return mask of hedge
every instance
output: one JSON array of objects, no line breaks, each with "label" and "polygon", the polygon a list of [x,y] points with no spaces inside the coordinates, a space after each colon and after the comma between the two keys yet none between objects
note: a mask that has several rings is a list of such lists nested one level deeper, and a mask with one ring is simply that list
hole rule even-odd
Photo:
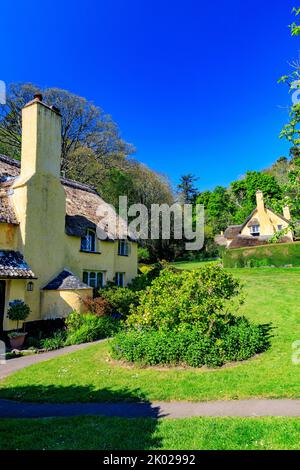
[{"label": "hedge", "polygon": [[229,268],[258,267],[281,267],[300,266],[300,242],[293,242],[295,243],[273,244],[269,244],[261,246],[233,249],[227,249],[223,254],[223,263],[224,267]]}]

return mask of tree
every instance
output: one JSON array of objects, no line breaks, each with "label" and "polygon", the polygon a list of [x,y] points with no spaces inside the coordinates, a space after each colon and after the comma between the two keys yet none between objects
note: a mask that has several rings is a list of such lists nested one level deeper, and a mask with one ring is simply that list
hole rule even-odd
[{"label": "tree", "polygon": [[198,191],[194,184],[198,179],[198,178],[191,174],[185,174],[187,175],[182,175],[180,178],[180,182],[177,187],[179,191],[179,195],[180,199],[183,203],[190,204],[194,203],[197,195],[198,195]]},{"label": "tree", "polygon": [[256,194],[257,190],[261,190],[264,195],[265,202],[276,210],[280,207],[283,193],[282,194],[282,189],[274,176],[266,173],[254,171],[248,171],[243,179],[231,183],[230,190],[233,196],[237,208],[234,219],[236,223],[242,223],[255,207],[256,205]]},{"label": "tree", "polygon": [[71,157],[76,150],[83,147],[93,151],[97,160],[104,162],[110,166],[112,161],[123,160],[135,151],[133,146],[127,143],[120,137],[118,128],[109,115],[105,114],[101,108],[97,107],[91,102],[68,91],[55,88],[49,88],[41,90],[36,85],[30,83],[14,84],[10,85],[7,96],[7,105],[0,108],[0,145],[10,149],[9,155],[20,158],[21,140],[21,109],[25,104],[33,99],[34,94],[41,92],[45,103],[56,106],[60,111],[62,116],[62,170],[67,173],[72,170],[73,159]]}]

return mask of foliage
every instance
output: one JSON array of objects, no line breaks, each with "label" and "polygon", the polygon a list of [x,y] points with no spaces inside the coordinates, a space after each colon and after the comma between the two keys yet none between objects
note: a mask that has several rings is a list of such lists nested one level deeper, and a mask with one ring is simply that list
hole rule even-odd
[{"label": "foliage", "polygon": [[149,249],[147,247],[139,246],[138,247],[138,262],[141,263],[146,262],[151,260]]},{"label": "foliage", "polygon": [[20,300],[14,300],[9,303],[9,308],[7,312],[7,317],[12,321],[16,321],[17,323],[17,330],[19,327],[19,322],[21,321],[25,321],[28,317],[30,314],[30,309],[29,307],[24,301]]},{"label": "foliage", "polygon": [[100,317],[101,316],[111,315],[113,310],[112,307],[111,303],[103,296],[101,297],[97,297],[95,298],[91,297],[83,298],[82,301],[83,305],[84,305],[88,312]]},{"label": "foliage", "polygon": [[[134,147],[123,140],[116,124],[109,115],[89,101],[66,90],[51,88],[41,89],[32,83],[10,84],[7,94],[7,104],[0,107],[0,153],[19,159],[21,154],[21,109],[28,102],[32,100],[35,93],[42,92],[44,102],[59,108],[62,116],[62,153],[61,168],[67,177],[94,186],[107,202],[117,207],[119,195],[127,196],[129,204],[142,203],[149,207],[153,203],[173,203],[173,194],[170,183],[166,177],[153,171],[145,165],[130,157],[135,151]],[[150,249],[154,243],[150,244]]]},{"label": "foliage", "polygon": [[248,248],[230,249],[225,251],[223,255],[223,265],[227,268],[258,267],[271,267],[300,266],[300,242],[295,242],[293,243],[281,243],[271,244]]},{"label": "foliage", "polygon": [[68,316],[66,320],[67,332],[66,345],[77,344],[94,341],[111,336],[117,332],[120,326],[120,322],[111,316],[102,316],[100,317],[93,314],[81,314],[74,311]]},{"label": "foliage", "polygon": [[198,179],[198,178],[191,174],[185,174],[180,177],[180,182],[177,186],[179,193],[179,197],[182,203],[186,204],[190,204],[194,203],[198,193],[198,191],[194,184]]},{"label": "foliage", "polygon": [[58,349],[64,347],[66,339],[66,331],[64,330],[57,330],[52,336],[41,340],[40,343],[41,348],[46,350],[49,351]]},{"label": "foliage", "polygon": [[[247,317],[253,324],[270,323],[275,327],[270,350],[238,366],[233,364],[216,371],[198,370],[183,368],[151,368],[129,367],[107,360],[110,342],[103,342],[64,356],[23,369],[0,382],[0,398],[35,402],[96,402],[141,400],[150,402],[157,401],[170,401],[197,402],[202,401],[268,398],[272,399],[287,398],[293,399],[300,398],[300,382],[296,374],[297,368],[291,359],[291,355],[299,354],[299,348],[293,351],[292,344],[297,339],[300,326],[299,303],[299,268],[283,269],[235,269],[231,271],[245,284],[246,301],[241,308],[241,314]],[[60,368],[66,368],[67,373],[56,373]],[[192,270],[195,263],[189,263]]]},{"label": "foliage", "polygon": [[240,282],[230,274],[224,271],[220,266],[209,264],[198,271],[174,271],[167,269],[162,271],[159,277],[155,279],[147,289],[140,294],[138,307],[132,312],[127,321],[129,326],[140,326],[166,330],[181,328],[183,324],[196,325],[204,332],[210,331],[213,325],[219,322],[221,317],[227,315],[227,301],[239,295],[241,290]]},{"label": "foliage", "polygon": [[257,353],[265,351],[269,346],[269,339],[263,326],[250,324],[248,320],[242,317],[231,318],[232,324],[226,326],[215,336],[210,336],[202,333],[197,327],[193,326],[180,331],[172,330],[168,331],[153,329],[132,329],[118,333],[111,344],[112,354],[114,358],[151,366],[160,364],[185,365],[193,367],[200,367],[205,365],[209,367],[218,367],[228,362],[245,360]]},{"label": "foliage", "polygon": [[126,318],[129,312],[131,306],[137,304],[137,296],[136,292],[132,291],[127,287],[119,287],[113,286],[105,289],[101,290],[101,294],[104,300],[109,304],[114,315],[119,315],[123,318]]}]

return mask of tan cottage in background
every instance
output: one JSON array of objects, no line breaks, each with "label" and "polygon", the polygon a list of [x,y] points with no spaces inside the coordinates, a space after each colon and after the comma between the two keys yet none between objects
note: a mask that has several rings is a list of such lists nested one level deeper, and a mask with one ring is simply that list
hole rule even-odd
[{"label": "tan cottage in background", "polygon": [[291,217],[289,207],[285,205],[282,215],[276,213],[269,207],[264,204],[263,194],[261,191],[257,191],[256,196],[256,207],[242,225],[232,225],[227,228],[224,233],[216,237],[215,240],[219,245],[223,245],[229,248],[237,248],[242,247],[262,245],[267,243],[269,239],[273,237],[278,232],[285,231],[281,241],[286,242],[293,242],[293,233],[289,226]]},{"label": "tan cottage in background", "polygon": [[[110,280],[121,286],[125,285],[137,275],[137,240],[128,234],[125,222],[119,219],[114,210],[107,205],[93,187],[60,177],[61,146],[61,117],[58,110],[43,103],[41,95],[36,95],[34,100],[28,103],[22,111],[22,157],[20,162],[0,154],[0,331],[14,329],[15,325],[9,322],[6,315],[10,302],[17,299],[25,301],[32,311],[28,321],[65,317],[73,310],[83,311],[82,298],[92,295],[94,289],[100,289]],[[108,228],[107,219],[97,212],[99,208],[106,209],[99,212],[110,211],[110,217],[118,220],[117,230],[112,231]]]}]

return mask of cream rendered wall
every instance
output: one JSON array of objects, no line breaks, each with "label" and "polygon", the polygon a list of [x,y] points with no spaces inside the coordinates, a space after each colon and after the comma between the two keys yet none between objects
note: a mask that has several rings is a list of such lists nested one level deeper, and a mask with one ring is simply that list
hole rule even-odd
[{"label": "cream rendered wall", "polygon": [[[271,236],[275,234],[278,230],[278,225],[282,225],[283,229],[288,227],[289,224],[268,209],[266,207],[263,212],[258,213],[257,209],[248,223],[249,223],[254,219],[258,219],[260,224],[260,236]],[[241,232],[242,235],[251,236],[250,228],[247,224]],[[290,237],[293,241],[293,235],[291,231],[290,231],[285,235]]]},{"label": "cream rendered wall", "polygon": [[65,219],[65,192],[60,180],[61,130],[61,119],[58,114],[37,100],[22,109],[22,156],[21,173],[14,183],[12,199],[20,222],[19,229],[18,248],[23,254],[26,261],[32,268],[38,278],[34,283],[34,290],[28,301],[32,313],[28,320],[31,321],[40,319],[40,290],[46,283],[63,269],[64,259]]},{"label": "cream rendered wall", "polygon": [[10,224],[4,223],[0,223],[0,250],[16,250],[18,245],[18,226]]},{"label": "cream rendered wall", "polygon": [[82,299],[92,296],[93,290],[91,289],[79,289],[77,290],[72,290],[42,291],[41,297],[42,297],[41,301],[43,314],[43,319],[47,319],[64,318],[68,316],[73,310],[83,313],[86,311],[82,302]]},{"label": "cream rendered wall", "polygon": [[113,281],[116,272],[125,272],[125,282],[126,284],[132,280],[137,274],[137,243],[131,241],[131,254],[128,256],[118,256],[118,241],[114,242],[109,242],[97,240],[96,252],[97,251],[101,253],[88,253],[80,252],[81,239],[78,237],[72,237],[65,234],[65,267],[72,271],[75,274],[82,280],[83,272],[84,270],[93,271],[101,271],[105,272],[105,277],[106,281]]}]

